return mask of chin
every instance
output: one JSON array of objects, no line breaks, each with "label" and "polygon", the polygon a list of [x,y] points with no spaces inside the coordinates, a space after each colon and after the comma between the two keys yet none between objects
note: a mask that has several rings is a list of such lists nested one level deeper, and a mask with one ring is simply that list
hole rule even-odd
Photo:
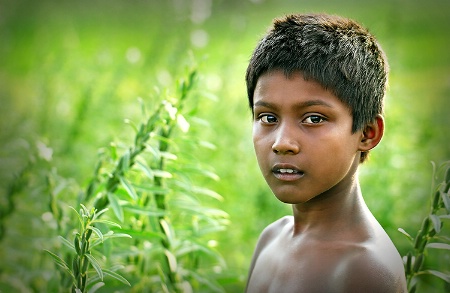
[{"label": "chin", "polygon": [[278,200],[286,204],[302,204],[307,202],[311,200],[311,198],[302,199],[289,197],[290,196],[279,196],[275,195]]}]

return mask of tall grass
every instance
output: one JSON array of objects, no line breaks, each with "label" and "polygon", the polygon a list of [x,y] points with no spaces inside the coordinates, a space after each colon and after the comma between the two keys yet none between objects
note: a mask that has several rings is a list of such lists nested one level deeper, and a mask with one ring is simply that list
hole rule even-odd
[{"label": "tall grass", "polygon": [[426,258],[428,254],[433,254],[431,250],[436,249],[444,251],[450,251],[450,240],[448,231],[448,227],[444,227],[444,222],[450,220],[450,162],[446,162],[437,169],[434,164],[431,198],[430,196],[430,209],[429,213],[423,220],[420,228],[414,238],[403,229],[399,228],[399,231],[407,237],[412,247],[404,257],[405,268],[408,290],[408,292],[413,293],[417,291],[421,284],[421,277],[425,275],[436,277],[446,282],[445,288],[450,288],[450,273],[447,268],[434,268],[428,264],[428,268],[424,268]]},{"label": "tall grass", "polygon": [[[223,200],[219,194],[205,187],[196,186],[195,179],[200,176],[215,180],[219,179],[208,166],[198,163],[189,151],[199,146],[199,141],[189,135],[190,122],[196,107],[185,108],[186,101],[190,95],[196,79],[196,71],[191,71],[178,85],[178,91],[173,95],[165,96],[156,109],[138,125],[130,120],[126,121],[135,131],[134,143],[130,147],[111,145],[108,153],[103,153],[96,166],[94,175],[84,193],[78,196],[82,206],[80,219],[82,230],[76,233],[73,245],[68,239],[63,242],[73,250],[66,261],[53,252],[48,251],[62,269],[72,277],[72,292],[91,292],[101,287],[104,283],[95,283],[87,277],[89,264],[95,269],[94,281],[99,278],[103,281],[103,275],[109,275],[126,284],[131,283],[133,292],[222,292],[222,288],[215,280],[225,268],[225,263],[222,257],[215,249],[217,242],[211,234],[224,230],[227,223],[227,215],[224,211],[203,205],[204,197]],[[96,251],[105,260],[114,260],[125,266],[124,278],[111,270],[104,270],[89,250],[103,238],[131,236],[134,240],[126,246],[118,245],[116,252]],[[64,205],[60,204],[53,212],[55,216],[64,213]],[[109,218],[113,215],[120,226],[109,220],[99,220],[100,215]],[[72,232],[70,221],[60,232]],[[95,244],[90,245],[92,230],[97,237]],[[116,227],[111,231],[100,224],[112,224]],[[94,206],[91,212],[83,206],[88,204]],[[61,285],[66,284],[66,278],[62,278]],[[107,212],[108,207],[113,211],[112,215]],[[143,116],[147,113],[143,104]],[[73,263],[72,270],[67,263]],[[119,253],[120,257],[115,257],[114,253]]]}]

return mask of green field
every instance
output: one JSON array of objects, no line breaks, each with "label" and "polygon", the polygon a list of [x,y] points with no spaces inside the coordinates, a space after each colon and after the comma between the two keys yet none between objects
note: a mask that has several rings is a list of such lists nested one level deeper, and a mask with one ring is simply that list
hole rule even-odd
[{"label": "green field", "polygon": [[[248,59],[256,43],[269,26],[273,18],[290,12],[328,12],[350,17],[360,22],[376,35],[387,54],[391,71],[385,113],[387,124],[385,137],[361,168],[360,179],[367,204],[391,237],[403,256],[410,248],[408,241],[397,229],[401,227],[414,236],[429,211],[433,161],[437,166],[450,158],[449,134],[450,130],[450,32],[450,2],[442,0],[420,1],[292,1],[259,0],[249,1],[204,0],[62,1],[0,1],[0,219],[2,228],[0,242],[0,292],[51,292],[63,287],[58,268],[44,249],[61,255],[67,251],[58,241],[58,234],[72,240],[78,227],[76,216],[69,206],[79,210],[79,202],[92,208],[93,198],[86,199],[84,192],[93,178],[97,162],[105,155],[104,176],[133,143],[136,133],[131,125],[145,120],[140,99],[150,117],[164,98],[178,98],[177,80],[184,78],[190,68],[196,67],[197,80],[180,112],[190,125],[189,133],[183,132],[183,120],[170,135],[168,154],[177,155],[178,161],[167,164],[167,170],[183,182],[204,188],[193,200],[205,207],[225,212],[228,216],[213,215],[206,210],[187,213],[185,207],[170,209],[174,232],[181,239],[191,239],[193,231],[183,220],[198,218],[201,225],[213,220],[221,222],[212,233],[199,236],[203,251],[198,251],[178,263],[193,272],[197,267],[203,276],[228,292],[242,292],[254,246],[262,229],[277,218],[290,213],[290,207],[278,202],[265,184],[257,166],[251,139],[251,113],[248,109],[244,77]],[[133,289],[105,276],[105,286],[98,292],[146,292],[163,292],[147,274],[157,274],[150,257],[146,266],[128,253],[134,249],[152,254],[155,238],[138,235],[136,215],[129,211],[120,219],[120,208],[111,205],[105,217],[133,231],[133,240],[119,238],[106,241],[97,255],[101,265],[110,266],[119,263],[125,267],[118,272],[130,281]],[[433,249],[423,266],[450,273],[450,252]],[[417,292],[446,292],[450,286],[436,277],[422,277]],[[137,184],[146,184],[142,177],[143,169],[131,169],[127,178]],[[118,192],[119,205],[127,202],[129,191],[123,183]],[[194,283],[194,292],[210,292],[211,287]],[[450,237],[448,220],[443,227],[443,234]],[[162,139],[156,139],[154,147],[161,147]],[[212,252],[222,256],[224,264]],[[147,283],[157,286],[144,289]],[[158,178],[149,183],[159,184]]]}]

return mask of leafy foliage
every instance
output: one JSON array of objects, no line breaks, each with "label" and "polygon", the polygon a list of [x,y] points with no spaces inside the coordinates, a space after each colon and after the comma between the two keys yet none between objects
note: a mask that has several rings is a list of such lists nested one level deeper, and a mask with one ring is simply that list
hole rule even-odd
[{"label": "leafy foliage", "polygon": [[[443,226],[445,221],[450,219],[450,162],[447,162],[439,168],[445,171],[443,180],[435,187],[436,176],[433,181],[433,191],[431,195],[431,206],[429,214],[424,219],[420,229],[414,238],[403,229],[399,228],[399,231],[407,237],[413,247],[404,257],[406,279],[407,277],[408,292],[412,293],[416,292],[417,286],[421,275],[431,275],[439,278],[450,284],[450,272],[423,268],[426,256],[429,252],[429,249],[437,249],[450,251],[450,238],[443,233]],[[435,174],[437,173],[435,169]]]},{"label": "leafy foliage", "polygon": [[[119,148],[112,144],[108,152],[102,153],[95,169],[94,176],[88,185],[86,192],[78,199],[83,203],[91,202],[94,207],[90,214],[83,204],[81,213],[78,217],[81,224],[81,233],[76,234],[74,242],[70,247],[77,255],[73,260],[72,271],[61,258],[51,253],[57,264],[72,276],[74,280],[73,291],[79,290],[84,293],[86,288],[87,264],[90,263],[97,273],[99,279],[103,281],[104,272],[124,282],[124,279],[113,272],[103,270],[98,262],[87,249],[95,246],[104,239],[118,235],[132,235],[134,240],[130,249],[121,246],[121,262],[127,264],[127,273],[133,284],[133,290],[140,292],[145,288],[151,292],[182,292],[196,290],[205,286],[212,291],[223,291],[210,277],[203,275],[202,270],[208,271],[215,266],[224,267],[225,263],[220,255],[213,248],[215,241],[210,241],[206,238],[209,234],[224,230],[227,223],[227,214],[221,210],[203,206],[201,197],[208,197],[221,201],[221,196],[212,190],[194,185],[192,180],[196,175],[206,176],[210,179],[217,180],[217,176],[205,167],[190,160],[177,143],[180,139],[185,143],[184,148],[194,147],[197,143],[194,138],[187,136],[190,126],[184,115],[184,104],[195,82],[196,71],[189,71],[187,78],[178,83],[178,96],[168,99],[164,99],[153,113],[134,129],[136,131],[133,146]],[[100,229],[93,226],[94,222],[112,225],[122,233],[118,234],[111,230],[104,235]],[[122,224],[123,228],[108,220],[97,218],[106,213],[107,208],[111,208],[116,219]],[[89,239],[93,232],[98,238],[91,243]],[[145,116],[146,111],[144,106],[141,110]],[[179,152],[169,152],[170,148]],[[97,215],[96,210],[102,210]],[[63,241],[66,245],[71,242]]]},{"label": "leafy foliage", "polygon": [[[72,282],[71,291],[75,293],[90,292],[94,292],[105,284],[101,282],[94,283],[94,280],[99,279],[103,281],[105,275],[110,276],[130,286],[130,283],[123,277],[112,270],[102,268],[97,260],[92,254],[92,249],[96,246],[108,239],[122,237],[132,237],[126,234],[115,234],[111,231],[105,234],[99,229],[94,226],[99,223],[120,227],[120,225],[110,221],[99,219],[99,216],[108,210],[105,209],[97,213],[95,209],[88,210],[84,205],[82,205],[79,213],[74,209],[80,224],[80,232],[77,232],[72,244],[68,239],[61,237],[62,243],[66,245],[73,254],[68,258],[72,258],[72,267],[67,263],[58,255],[48,250],[46,250],[60,268],[71,277]],[[89,273],[88,269],[92,267],[95,270],[97,278],[88,278]],[[87,289],[89,285],[92,285],[89,291]]]}]

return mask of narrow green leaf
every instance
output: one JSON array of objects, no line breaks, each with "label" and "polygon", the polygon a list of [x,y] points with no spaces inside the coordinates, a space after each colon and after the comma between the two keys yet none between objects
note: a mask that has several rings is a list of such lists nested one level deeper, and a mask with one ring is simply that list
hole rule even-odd
[{"label": "narrow green leaf", "polygon": [[106,284],[103,282],[98,282],[92,286],[88,291],[88,293],[94,293],[100,288],[104,286]]},{"label": "narrow green leaf", "polygon": [[202,215],[210,217],[228,218],[229,216],[225,211],[218,209],[211,208],[207,207],[197,206],[191,206],[183,205],[182,201],[176,202],[174,200],[173,204],[175,205],[179,208],[185,211],[190,212],[197,215]]},{"label": "narrow green leaf", "polygon": [[112,238],[131,238],[133,237],[129,235],[124,233],[115,233],[112,231],[107,232],[109,233],[103,234],[103,241],[100,240],[102,239],[97,239],[91,242],[91,243],[90,247],[92,248],[98,245],[103,243],[105,241]]},{"label": "narrow green leaf", "polygon": [[172,272],[176,272],[177,270],[177,261],[175,256],[169,250],[165,249],[164,252],[168,261],[171,273]]},{"label": "narrow green leaf", "polygon": [[223,201],[223,197],[219,194],[216,192],[206,188],[200,187],[192,187],[193,192],[194,192],[197,194],[205,195],[218,200],[221,201]]},{"label": "narrow green leaf", "polygon": [[174,233],[172,227],[165,219],[161,219],[160,222],[163,229],[163,231],[167,238],[170,244],[172,244],[174,240]]},{"label": "narrow green leaf", "polygon": [[69,241],[63,237],[62,236],[58,236],[59,240],[65,245],[72,250],[75,251],[75,248],[73,244]]},{"label": "narrow green leaf", "polygon": [[398,228],[398,231],[404,235],[411,241],[413,241],[413,237],[402,228]]},{"label": "narrow green leaf", "polygon": [[80,223],[82,226],[83,228],[84,226],[84,221],[79,213],[74,207],[70,206],[69,207],[73,210],[74,210],[78,218]]},{"label": "narrow green leaf", "polygon": [[151,145],[147,143],[145,145],[145,150],[151,154],[154,158],[154,159],[159,160],[160,160],[161,156],[159,151],[160,150]]},{"label": "narrow green leaf", "polygon": [[205,246],[199,245],[194,243],[190,243],[185,245],[176,251],[177,258],[193,252],[203,252],[207,254],[214,254],[213,251]]},{"label": "narrow green leaf", "polygon": [[430,216],[429,214],[429,217],[431,220],[433,224],[433,227],[437,234],[438,233],[440,232],[441,224],[440,218],[436,215],[435,214],[431,214]]},{"label": "narrow green leaf", "polygon": [[134,239],[147,240],[154,240],[159,241],[162,239],[164,239],[164,235],[161,233],[150,231],[138,231],[131,229],[123,229],[120,231],[130,236]]},{"label": "narrow green leaf", "polygon": [[75,234],[74,242],[74,246],[77,254],[80,256],[83,254],[81,250],[81,248],[79,235],[78,232],[76,236]]},{"label": "narrow green leaf", "polygon": [[209,287],[211,293],[212,292],[224,292],[223,288],[218,284],[215,282],[210,278],[206,278],[199,274],[193,271],[189,271],[188,274],[194,279],[200,283],[205,285]]},{"label": "narrow green leaf", "polygon": [[70,274],[73,279],[75,279],[75,277],[69,267],[66,262],[59,257],[59,256],[48,250],[44,249],[44,251],[48,253],[50,255],[57,265],[61,267],[65,271]]},{"label": "narrow green leaf", "polygon": [[95,212],[95,216],[94,216],[93,220],[97,219],[98,217],[109,210],[108,208],[105,208],[100,211],[98,212]]},{"label": "narrow green leaf", "polygon": [[117,147],[115,143],[111,143],[110,146],[110,154],[111,158],[115,161],[117,158]]},{"label": "narrow green leaf", "polygon": [[177,116],[177,124],[179,128],[183,133],[187,133],[189,131],[190,125],[189,123],[182,114],[179,113]]},{"label": "narrow green leaf", "polygon": [[218,232],[225,231],[226,229],[226,225],[224,224],[215,224],[217,225],[212,225],[204,227],[202,226],[197,232],[198,235],[200,236],[209,234]]},{"label": "narrow green leaf", "polygon": [[97,260],[90,254],[86,254],[85,256],[89,259],[89,261],[97,273],[100,279],[103,281],[103,272]]},{"label": "narrow green leaf", "polygon": [[445,183],[450,182],[450,168],[449,161],[447,161],[446,164],[447,164],[447,168],[445,173],[445,177],[444,181]]},{"label": "narrow green leaf", "polygon": [[162,194],[166,194],[170,192],[170,190],[166,188],[164,188],[157,186],[149,184],[142,184],[136,185],[138,184],[133,184],[134,188],[139,191],[154,193]]},{"label": "narrow green leaf", "polygon": [[172,174],[166,171],[162,170],[153,170],[154,174],[155,177],[168,178],[172,178],[173,176]]},{"label": "narrow green leaf", "polygon": [[142,162],[137,160],[136,163],[136,165],[146,176],[147,177],[152,180],[154,179],[154,175],[152,170],[144,163]]},{"label": "narrow green leaf", "polygon": [[107,194],[109,201],[110,205],[112,208],[115,215],[120,222],[123,222],[124,218],[124,215],[123,210],[120,204],[119,203],[118,199],[115,195],[115,194],[108,192]]},{"label": "narrow green leaf", "polygon": [[440,249],[450,250],[450,245],[445,243],[428,243],[426,246],[427,248],[431,248]]},{"label": "narrow green leaf", "polygon": [[450,243],[450,237],[444,236],[440,235],[442,236],[437,236],[436,239],[437,239],[448,242]]},{"label": "narrow green leaf", "polygon": [[160,152],[161,156],[162,157],[168,160],[177,160],[178,158],[175,154],[168,152]]},{"label": "narrow green leaf", "polygon": [[122,156],[120,159],[120,170],[125,173],[126,172],[128,171],[130,163],[130,152],[131,151],[127,150],[126,151]]},{"label": "narrow green leaf", "polygon": [[219,181],[220,179],[220,177],[216,174],[213,172],[206,170],[200,170],[200,173],[207,177],[208,178],[209,178],[215,181]]},{"label": "narrow green leaf", "polygon": [[148,207],[130,206],[123,206],[124,210],[131,212],[135,214],[150,216],[156,216],[154,217],[163,216],[167,213],[165,211],[161,210],[155,210],[151,209]]},{"label": "narrow green leaf", "polygon": [[113,238],[132,238],[129,234],[123,233],[114,233],[112,234],[104,235],[104,240],[110,239]]},{"label": "narrow green leaf", "polygon": [[130,197],[134,200],[136,200],[138,197],[134,189],[131,184],[126,178],[122,177],[119,178],[122,185],[125,189]]},{"label": "narrow green leaf", "polygon": [[445,207],[448,213],[450,213],[450,195],[449,193],[441,192],[441,196]]},{"label": "narrow green leaf", "polygon": [[207,141],[200,141],[199,144],[201,147],[212,150],[216,150],[217,149],[216,145],[213,144]]},{"label": "narrow green leaf", "polygon": [[90,212],[89,214],[89,211],[85,205],[81,204],[80,205],[82,209],[79,211],[83,213],[83,215],[88,216],[89,216]]},{"label": "narrow green leaf", "polygon": [[169,101],[166,100],[162,102],[164,106],[164,108],[169,115],[169,117],[171,120],[175,120],[176,119],[176,115],[178,111],[178,109],[172,105]]},{"label": "narrow green leaf", "polygon": [[445,282],[450,283],[450,275],[448,274],[443,273],[438,271],[432,270],[425,270],[420,272],[421,273],[433,275],[445,281]]},{"label": "narrow green leaf", "polygon": [[124,277],[117,273],[113,271],[107,269],[103,269],[103,273],[127,285],[131,287],[131,285]]},{"label": "narrow green leaf", "polygon": [[101,242],[103,242],[103,234],[98,228],[91,226],[89,226],[88,229],[90,229],[97,235]]},{"label": "narrow green leaf", "polygon": [[97,219],[97,220],[90,222],[93,223],[102,223],[108,225],[109,225],[120,228],[122,227],[118,224],[112,221],[104,219]]},{"label": "narrow green leaf", "polygon": [[135,123],[129,119],[125,118],[124,121],[124,123],[130,125],[133,129],[135,132],[136,133],[140,132],[139,131]]}]

